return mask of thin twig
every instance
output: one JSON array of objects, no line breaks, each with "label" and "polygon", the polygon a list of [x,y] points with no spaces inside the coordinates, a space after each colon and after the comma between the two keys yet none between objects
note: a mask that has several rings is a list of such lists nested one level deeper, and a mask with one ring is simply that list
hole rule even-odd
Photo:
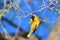
[{"label": "thin twig", "polygon": [[5,35],[5,38],[9,39],[7,37],[7,31],[4,27],[1,21],[1,17],[0,19],[0,24],[2,28]]},{"label": "thin twig", "polygon": [[46,4],[44,1],[45,0],[42,0],[43,2],[43,6],[47,5]]},{"label": "thin twig", "polygon": [[28,10],[32,10],[30,6],[28,4],[26,0],[24,0],[25,5],[30,9]]},{"label": "thin twig", "polygon": [[19,19],[17,20],[19,20],[16,32],[14,39],[15,40],[17,37],[19,30],[21,21],[19,16]]},{"label": "thin twig", "polygon": [[19,16],[24,18],[28,17],[28,16],[33,14],[33,13],[41,11],[46,8],[50,6],[49,4],[48,6],[46,6],[36,11],[34,11],[30,13],[27,14],[29,15],[23,16]]},{"label": "thin twig", "polygon": [[6,0],[4,0],[4,8],[6,8]]}]

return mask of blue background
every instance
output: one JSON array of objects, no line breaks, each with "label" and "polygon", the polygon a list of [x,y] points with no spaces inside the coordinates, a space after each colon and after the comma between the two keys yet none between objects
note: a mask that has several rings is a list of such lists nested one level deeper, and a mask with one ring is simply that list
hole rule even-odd
[{"label": "blue background", "polygon": [[[35,31],[33,35],[39,36],[40,37],[41,35],[42,39],[43,40],[47,40],[47,37],[51,31],[52,27],[53,28],[57,21],[59,15],[56,13],[56,8],[55,8],[52,10],[48,9],[50,8],[47,8],[43,9],[43,10],[38,12],[34,12],[34,14],[35,14],[40,18],[43,20],[45,19],[48,20],[46,22],[42,21],[40,25],[39,24],[39,28]],[[19,20],[17,20],[19,19],[15,17],[19,14],[18,13],[22,14],[19,16],[24,16],[29,14],[30,13],[34,11],[36,11],[44,7],[43,5],[42,7],[42,2],[41,1],[43,0],[32,0],[32,1],[29,5],[30,9],[28,8],[24,2],[24,0],[20,0],[22,1],[19,3],[20,8],[25,11],[25,14],[24,14],[21,12],[16,13],[15,9],[13,8],[11,8],[9,12],[8,11],[8,15],[7,13],[4,17],[10,20],[14,23],[18,25]],[[31,26],[29,23],[30,19],[30,16],[29,16],[25,18],[20,18],[20,28],[21,28],[26,32],[28,33],[30,29],[30,25]],[[9,34],[16,33],[16,28],[15,28],[7,22],[6,21],[2,21],[3,25],[6,27],[7,31]],[[49,6],[49,2],[45,0],[47,6],[48,4]],[[2,28],[0,26],[0,32],[3,32]],[[3,2],[3,0],[1,0],[0,3],[2,4]],[[2,7],[4,6],[0,5],[0,8],[4,8]],[[52,3],[57,4],[55,2]],[[35,2],[37,3],[34,3]],[[13,15],[13,16],[12,17],[12,15]]]}]

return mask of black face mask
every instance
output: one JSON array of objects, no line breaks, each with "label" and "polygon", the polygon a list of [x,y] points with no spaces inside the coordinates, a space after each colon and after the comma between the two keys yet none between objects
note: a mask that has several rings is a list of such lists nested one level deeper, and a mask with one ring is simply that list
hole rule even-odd
[{"label": "black face mask", "polygon": [[31,19],[34,21],[35,16],[31,16]]}]

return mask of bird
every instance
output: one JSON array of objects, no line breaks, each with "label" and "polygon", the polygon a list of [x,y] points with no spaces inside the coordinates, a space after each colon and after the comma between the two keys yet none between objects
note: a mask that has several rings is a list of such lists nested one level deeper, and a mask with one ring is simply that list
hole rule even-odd
[{"label": "bird", "polygon": [[29,24],[30,22],[31,26],[30,31],[27,36],[28,38],[31,37],[31,36],[33,33],[39,26],[41,22],[40,18],[34,14],[32,14]]}]

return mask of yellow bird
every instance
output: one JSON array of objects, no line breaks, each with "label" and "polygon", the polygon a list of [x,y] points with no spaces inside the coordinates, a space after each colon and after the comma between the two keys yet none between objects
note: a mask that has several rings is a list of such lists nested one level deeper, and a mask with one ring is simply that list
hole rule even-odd
[{"label": "yellow bird", "polygon": [[34,14],[32,14],[30,22],[29,22],[31,25],[30,31],[28,35],[27,36],[28,38],[31,37],[31,36],[36,29],[38,28],[40,23],[41,23],[41,19],[39,19],[39,17]]}]

